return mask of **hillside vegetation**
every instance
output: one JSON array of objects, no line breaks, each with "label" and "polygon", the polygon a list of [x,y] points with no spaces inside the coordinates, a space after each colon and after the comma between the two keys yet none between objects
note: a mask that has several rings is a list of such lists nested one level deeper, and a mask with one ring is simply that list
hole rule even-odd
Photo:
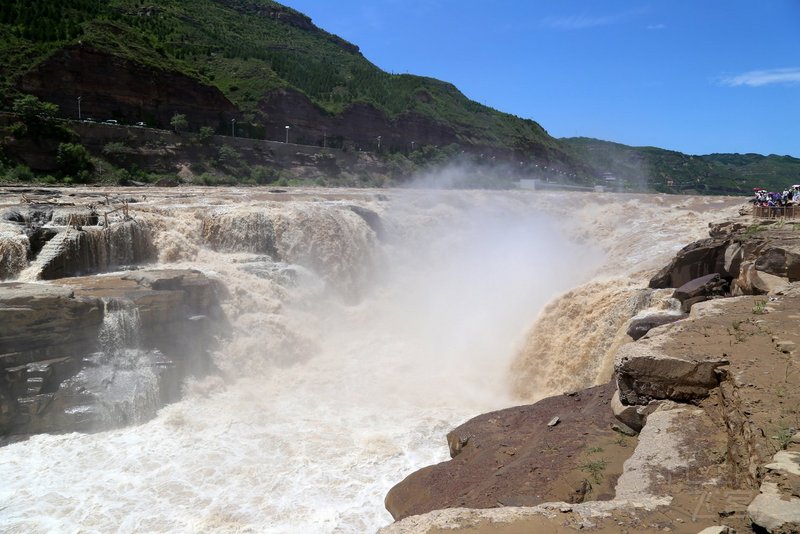
[{"label": "hillside vegetation", "polygon": [[535,145],[538,154],[556,153],[556,159],[565,159],[558,145],[536,122],[505,114],[469,100],[451,84],[425,77],[385,73],[360,54],[358,47],[316,27],[307,16],[269,0],[162,0],[156,3],[139,0],[4,0],[0,5],[0,80],[7,108],[22,75],[58,49],[79,43],[162,70],[179,72],[219,89],[255,124],[267,120],[258,110],[258,103],[268,92],[284,88],[300,91],[324,111],[336,115],[354,103],[367,103],[390,117],[412,111],[453,127],[462,143],[526,151]]},{"label": "hillside vegetation", "polygon": [[642,189],[673,193],[728,194],[750,194],[753,187],[763,187],[770,190],[781,191],[786,187],[800,182],[800,159],[789,156],[750,154],[715,154],[695,156],[654,147],[635,147],[591,138],[577,137],[560,140],[565,147],[600,174],[600,181],[622,189],[638,190]]}]

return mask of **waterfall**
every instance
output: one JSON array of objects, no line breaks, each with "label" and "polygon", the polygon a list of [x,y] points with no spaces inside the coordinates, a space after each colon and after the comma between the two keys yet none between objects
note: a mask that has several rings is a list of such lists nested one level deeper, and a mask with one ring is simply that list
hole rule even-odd
[{"label": "waterfall", "polygon": [[[734,214],[739,201],[651,195],[461,191],[457,192],[317,190],[276,194],[260,188],[184,188],[176,190],[147,189],[147,199],[131,208],[139,224],[150,230],[162,268],[195,268],[223,282],[228,292],[222,305],[231,327],[229,339],[212,356],[221,374],[187,382],[184,397],[139,426],[95,434],[42,435],[0,448],[0,523],[13,531],[43,531],[53,524],[65,531],[372,532],[392,519],[382,506],[386,491],[410,472],[448,458],[445,433],[479,413],[516,404],[509,368],[520,376],[526,399],[600,380],[629,315],[647,304],[642,292],[647,270],[656,268],[688,241],[702,237],[707,222]],[[75,397],[89,393],[104,401],[103,416],[134,422],[153,410],[150,400],[158,393],[158,375],[170,365],[136,338],[137,311],[123,302],[108,301],[96,363],[74,388]]]},{"label": "waterfall", "polygon": [[119,267],[130,266],[148,261],[155,257],[155,250],[149,228],[137,221],[130,220],[111,224],[107,227],[87,226],[78,229],[71,227],[61,228],[59,232],[44,245],[36,257],[20,275],[20,281],[34,281],[40,279],[53,279],[71,276],[78,276],[111,270]]},{"label": "waterfall", "polygon": [[23,271],[27,264],[27,258],[30,246],[28,236],[15,232],[4,231],[0,227],[0,281],[15,278]]},{"label": "waterfall", "polygon": [[152,418],[160,405],[159,378],[156,368],[168,364],[159,352],[141,348],[139,339],[140,321],[138,310],[128,301],[116,299],[104,299],[104,310],[103,323],[98,335],[99,350],[88,357],[90,365],[81,370],[78,374],[65,382],[63,388],[68,391],[77,392],[77,397],[84,400],[74,405],[68,413],[83,413],[106,426],[116,426],[141,423]]}]

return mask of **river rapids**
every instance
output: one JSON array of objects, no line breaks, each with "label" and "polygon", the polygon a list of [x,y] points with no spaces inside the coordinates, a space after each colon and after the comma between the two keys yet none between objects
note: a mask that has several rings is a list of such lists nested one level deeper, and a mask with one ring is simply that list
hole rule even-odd
[{"label": "river rapids", "polygon": [[90,434],[36,435],[0,449],[0,531],[17,533],[72,532],[370,532],[392,521],[382,504],[387,490],[414,470],[449,458],[444,436],[453,427],[481,413],[609,380],[612,349],[649,275],[687,242],[706,236],[707,223],[735,215],[742,199],[586,193],[386,190],[186,189],[111,191],[132,198],[131,216],[149,229],[160,267],[195,268],[221,281],[227,290],[223,306],[231,327],[214,357],[216,373],[186,383],[181,401],[161,408],[152,419],[134,426]]}]

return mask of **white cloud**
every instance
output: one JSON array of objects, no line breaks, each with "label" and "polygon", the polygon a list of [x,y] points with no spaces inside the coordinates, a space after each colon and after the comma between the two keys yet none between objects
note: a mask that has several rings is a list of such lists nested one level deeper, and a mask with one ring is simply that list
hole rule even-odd
[{"label": "white cloud", "polygon": [[733,87],[738,86],[743,86],[758,87],[777,84],[788,85],[800,84],[800,68],[781,68],[779,69],[757,70],[747,72],[736,76],[728,77],[722,79],[722,84]]},{"label": "white cloud", "polygon": [[666,28],[666,25],[659,23],[660,24],[648,25],[646,28],[646,29],[651,30],[662,30]]},{"label": "white cloud", "polygon": [[559,17],[547,17],[541,20],[543,25],[549,27],[562,30],[576,30],[613,24],[623,16],[621,15],[597,16],[577,15]]}]

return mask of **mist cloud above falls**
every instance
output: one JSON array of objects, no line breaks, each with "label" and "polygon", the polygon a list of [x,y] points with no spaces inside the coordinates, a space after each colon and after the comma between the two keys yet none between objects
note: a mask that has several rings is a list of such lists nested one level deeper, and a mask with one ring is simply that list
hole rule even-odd
[{"label": "mist cloud above falls", "polygon": [[507,197],[484,192],[454,193],[441,192],[415,193],[395,202],[387,218],[399,237],[387,244],[388,263],[376,288],[358,306],[341,309],[327,319],[325,357],[353,366],[354,376],[343,378],[354,401],[395,403],[408,402],[429,405],[472,405],[477,411],[502,406],[510,397],[505,377],[518,344],[544,304],[558,293],[585,281],[600,263],[603,255],[588,245],[578,246],[563,236],[556,222]]}]

